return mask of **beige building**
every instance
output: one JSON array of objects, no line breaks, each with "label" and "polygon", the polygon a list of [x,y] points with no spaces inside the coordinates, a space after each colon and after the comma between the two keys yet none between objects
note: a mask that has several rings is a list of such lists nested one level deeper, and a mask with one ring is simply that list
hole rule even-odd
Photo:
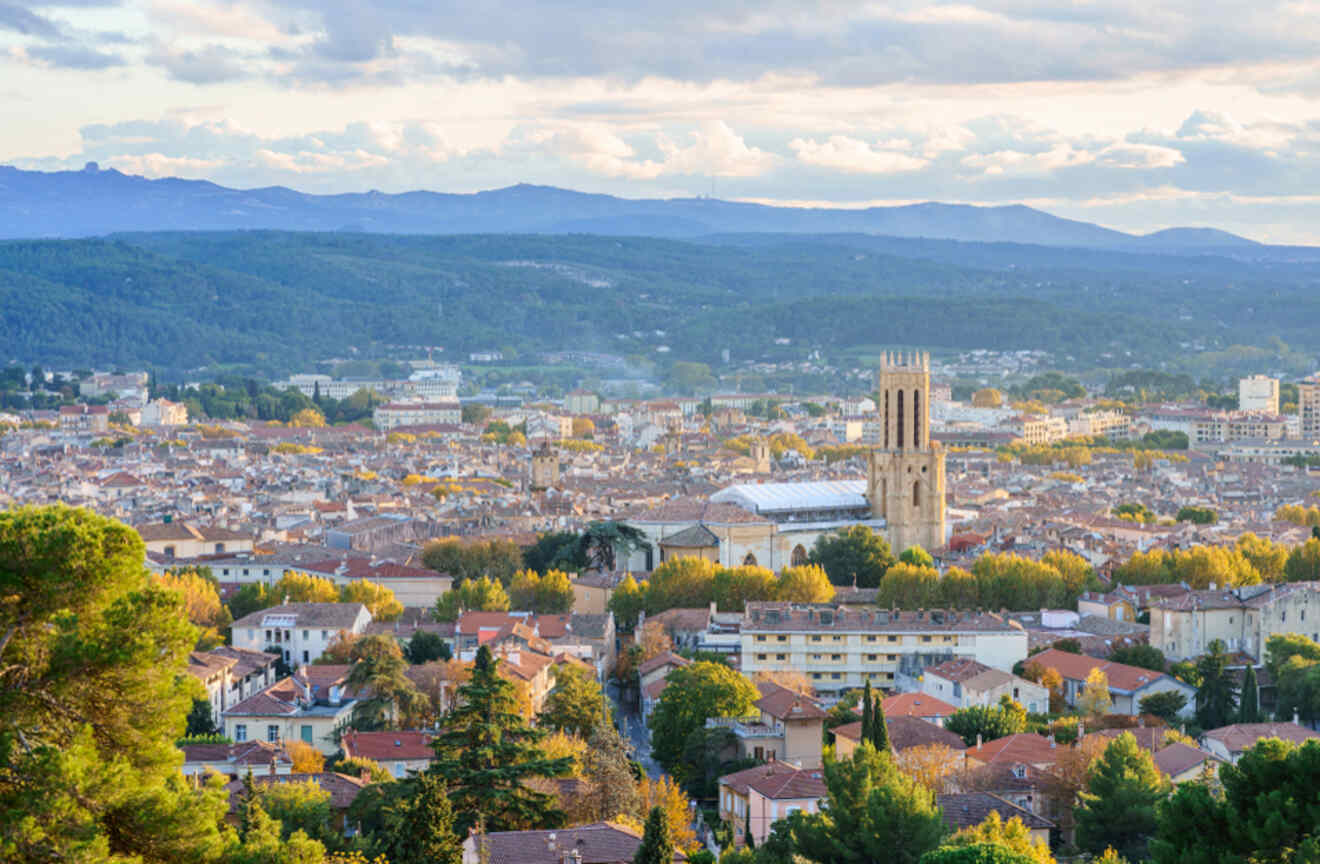
[{"label": "beige building", "polygon": [[167,559],[184,559],[212,555],[220,555],[253,551],[253,537],[216,526],[197,526],[167,517],[165,522],[134,526],[144,542],[148,553],[155,553]]},{"label": "beige building", "polygon": [[1300,431],[1303,438],[1311,439],[1320,438],[1320,375],[1298,382],[1299,398],[1298,410],[1300,418]]},{"label": "beige building", "polygon": [[728,727],[738,739],[738,757],[787,762],[802,768],[819,768],[822,761],[822,740],[825,712],[815,700],[767,680],[755,682],[761,696],[754,704],[758,711],[757,715],[744,718],[711,718],[706,721],[707,728]]},{"label": "beige building", "polygon": [[617,585],[620,580],[613,574],[602,571],[586,570],[572,581],[574,595],[573,612],[577,614],[605,614],[608,610],[609,602]]},{"label": "beige building", "polygon": [[1103,436],[1113,438],[1127,438],[1130,432],[1131,419],[1121,411],[1109,409],[1080,413],[1067,420],[1066,433],[1068,437],[1085,436]]},{"label": "beige building", "polygon": [[970,658],[1005,672],[1027,656],[1027,632],[1017,624],[993,614],[951,610],[937,610],[910,612],[871,608],[847,608],[830,604],[804,604],[781,602],[748,602],[740,633],[742,671],[754,679],[759,672],[797,671],[807,675],[816,691],[838,692],[863,686],[868,679],[873,685],[891,689],[901,680],[914,684],[926,667],[957,658]]},{"label": "beige building", "polygon": [[735,843],[750,835],[756,846],[765,842],[775,822],[796,812],[815,813],[828,792],[820,768],[802,769],[774,760],[720,778],[718,796],[720,818],[732,827]]},{"label": "beige building", "polygon": [[971,659],[959,658],[926,668],[921,681],[922,692],[961,708],[996,705],[1003,695],[1022,705],[1029,713],[1047,713],[1049,709],[1049,692],[1047,688],[999,669],[995,669]]},{"label": "beige building", "polygon": [[1320,639],[1320,582],[1295,582],[1273,585],[1256,585],[1234,589],[1192,590],[1152,605],[1149,643],[1158,648],[1172,661],[1195,657],[1207,652],[1210,642],[1221,639],[1229,652],[1242,652],[1258,659],[1262,658],[1265,645],[1271,636],[1286,633],[1299,633],[1314,640]]},{"label": "beige building", "polygon": [[1256,375],[1239,380],[1239,411],[1262,412],[1278,415],[1280,406],[1280,391],[1278,379],[1262,375]]},{"label": "beige building", "polygon": [[1069,422],[1063,418],[1045,415],[1036,415],[1024,414],[1011,419],[1006,426],[1015,433],[1020,440],[1030,445],[1046,444],[1062,440],[1070,434]]},{"label": "beige building", "polygon": [[297,672],[225,711],[223,717],[224,734],[237,744],[257,739],[273,744],[286,741],[299,740],[311,744],[326,755],[339,750],[335,732],[350,719],[356,699],[345,691],[345,683],[351,667],[343,665],[307,665],[299,668]]},{"label": "beige building", "polygon": [[870,453],[867,492],[872,518],[885,520],[887,538],[896,552],[916,544],[930,550],[943,547],[947,539],[945,524],[945,456],[942,446],[930,440],[930,410],[929,354],[900,357],[886,353],[881,359],[877,380],[880,419],[883,424],[880,447]]},{"label": "beige building", "polygon": [[559,485],[561,468],[558,452],[549,446],[548,441],[544,441],[538,449],[531,455],[530,474],[530,489],[535,490],[545,490]]},{"label": "beige building", "polygon": [[188,421],[188,412],[185,404],[162,399],[158,399],[147,403],[142,409],[140,421],[143,426],[175,426],[186,425]]},{"label": "beige building", "polygon": [[402,426],[456,424],[461,421],[461,405],[456,399],[430,402],[394,402],[376,407],[373,412],[373,423],[378,430],[387,431]]}]

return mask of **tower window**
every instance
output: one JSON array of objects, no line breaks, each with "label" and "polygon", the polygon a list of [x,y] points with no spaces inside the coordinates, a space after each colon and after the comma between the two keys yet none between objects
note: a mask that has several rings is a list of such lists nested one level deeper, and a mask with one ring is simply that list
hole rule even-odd
[{"label": "tower window", "polygon": [[913,446],[918,448],[922,446],[921,412],[921,398],[919,389],[914,389],[913,394],[913,421],[914,427],[913,442]]},{"label": "tower window", "polygon": [[912,502],[914,507],[920,506],[920,485],[919,481],[914,481],[913,483]]},{"label": "tower window", "polygon": [[903,449],[905,445],[904,426],[905,428],[904,397],[903,391],[900,389],[897,395],[897,413],[898,417],[897,430],[897,449]]}]

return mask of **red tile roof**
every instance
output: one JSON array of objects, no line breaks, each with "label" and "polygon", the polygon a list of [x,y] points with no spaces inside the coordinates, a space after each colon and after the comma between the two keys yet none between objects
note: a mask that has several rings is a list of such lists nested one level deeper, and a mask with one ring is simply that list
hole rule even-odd
[{"label": "red tile roof", "polygon": [[959,709],[954,706],[935,697],[920,693],[903,693],[888,697],[883,700],[883,709],[887,718],[902,716],[931,717],[947,717]]},{"label": "red tile roof", "polygon": [[1137,691],[1160,679],[1170,677],[1163,673],[1055,649],[1049,649],[1031,657],[1032,661],[1045,668],[1055,668],[1063,678],[1084,682],[1093,669],[1099,669],[1106,675],[1111,690],[1128,693]]},{"label": "red tile roof", "polygon": [[434,752],[431,747],[432,734],[419,731],[375,732],[362,732],[349,730],[345,732],[341,739],[341,745],[346,756],[367,758],[379,762],[393,760],[416,760],[433,758]]}]

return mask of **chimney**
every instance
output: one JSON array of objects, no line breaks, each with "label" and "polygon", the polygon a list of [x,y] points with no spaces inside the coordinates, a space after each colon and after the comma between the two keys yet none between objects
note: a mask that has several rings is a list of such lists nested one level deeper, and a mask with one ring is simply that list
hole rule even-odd
[{"label": "chimney", "polygon": [[978,749],[982,746],[983,738],[982,734],[978,732],[976,742],[976,746]]},{"label": "chimney", "polygon": [[549,851],[554,852],[556,848],[556,832],[550,832],[547,836],[547,846]]},{"label": "chimney", "polygon": [[269,775],[273,777],[277,775],[277,755],[272,754],[269,766]]},{"label": "chimney", "polygon": [[1292,721],[1294,725],[1300,725],[1300,721],[1299,714],[1295,709]]},{"label": "chimney", "polygon": [[1049,736],[1049,742],[1051,749],[1056,748],[1056,741],[1055,737],[1052,732]]}]

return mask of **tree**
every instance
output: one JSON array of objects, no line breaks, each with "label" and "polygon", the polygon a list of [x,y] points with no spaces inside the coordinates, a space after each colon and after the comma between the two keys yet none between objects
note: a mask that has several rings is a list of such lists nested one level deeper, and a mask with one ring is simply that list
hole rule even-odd
[{"label": "tree", "polygon": [[408,665],[397,642],[392,636],[382,634],[362,636],[354,642],[350,654],[354,664],[345,682],[347,689],[363,693],[353,707],[353,724],[356,729],[369,730],[414,726],[428,710],[429,704],[407,675]]},{"label": "tree", "polygon": [[254,802],[246,809],[245,826],[240,843],[231,848],[225,858],[225,864],[324,864],[326,852],[324,845],[300,830],[285,837],[281,822],[270,817],[259,803]]},{"label": "tree", "polygon": [[821,566],[835,585],[855,585],[868,588],[879,586],[888,568],[895,563],[889,544],[884,538],[865,525],[855,525],[832,534],[821,535],[815,543],[809,557],[810,563]]},{"label": "tree", "polygon": [[638,789],[628,757],[625,742],[611,722],[602,717],[588,738],[587,747],[582,756],[582,776],[587,785],[584,795],[585,801],[585,818],[590,822],[613,820],[621,815],[635,813],[638,808]]},{"label": "tree", "polygon": [[350,581],[340,589],[340,601],[346,603],[360,603],[366,607],[375,621],[394,621],[403,613],[403,605],[397,600],[393,591],[383,586],[364,579]]},{"label": "tree", "polygon": [[1064,693],[1064,684],[1061,674],[1053,667],[1046,667],[1043,672],[1038,682],[1049,691],[1049,712],[1054,713],[1062,713],[1066,708],[1066,701]]},{"label": "tree", "polygon": [[569,767],[570,759],[546,759],[538,747],[546,732],[528,726],[518,711],[513,685],[498,673],[498,662],[486,645],[478,649],[469,680],[458,688],[457,704],[442,720],[441,730],[433,742],[435,757],[427,771],[446,782],[457,816],[456,832],[462,837],[481,818],[484,830],[493,831],[556,827],[562,823],[564,814],[555,807],[551,796],[529,787],[524,780],[556,776]]},{"label": "tree", "polygon": [[1178,510],[1175,518],[1177,522],[1189,522],[1200,525],[1208,525],[1215,524],[1218,520],[1218,515],[1214,508],[1185,505]]},{"label": "tree", "polygon": [[1107,746],[1102,756],[1093,766],[1087,790],[1080,795],[1081,805],[1076,811],[1078,846],[1097,855],[1112,846],[1119,854],[1132,859],[1145,859],[1149,840],[1156,830],[1156,805],[1169,794],[1169,781],[1155,766],[1150,753],[1140,748],[1132,734],[1125,732]]},{"label": "tree", "polygon": [[456,621],[463,611],[507,611],[510,607],[510,598],[498,581],[485,577],[463,581],[437,599],[433,614],[437,621]]},{"label": "tree", "polygon": [[292,762],[292,772],[297,773],[319,773],[324,770],[325,762],[324,754],[314,746],[301,740],[292,740],[284,743],[285,750],[289,755]]},{"label": "tree", "polygon": [[962,769],[962,758],[960,753],[943,744],[914,745],[893,754],[894,763],[906,774],[931,791],[937,794],[954,790],[950,788],[950,782]]},{"label": "tree", "polygon": [[647,582],[646,599],[646,611],[649,616],[674,608],[694,608],[707,607],[714,599],[716,565],[710,560],[693,556],[680,556],[664,561],[653,570]]},{"label": "tree", "polygon": [[1320,850],[1320,785],[1315,781],[1320,764],[1320,742],[1308,741],[1301,747],[1276,739],[1262,739],[1242,756],[1236,764],[1223,765],[1219,772],[1224,795],[1217,796],[1209,784],[1183,783],[1158,811],[1156,834],[1149,847],[1155,864],[1184,864],[1202,861],[1247,861],[1274,864],[1312,864]]},{"label": "tree", "polygon": [[995,706],[974,706],[956,711],[946,720],[945,728],[961,736],[969,747],[976,746],[978,735],[983,742],[1026,731],[1026,711],[1010,700],[1006,704],[1002,699],[1000,704]]},{"label": "tree", "polygon": [[353,757],[340,757],[329,766],[329,770],[353,777],[360,777],[365,776],[373,784],[392,783],[395,779],[389,770],[376,761],[365,757],[357,756]]},{"label": "tree", "polygon": [[1137,644],[1116,649],[1111,653],[1109,658],[1111,662],[1134,666],[1160,672],[1164,672],[1166,668],[1166,660],[1162,652],[1157,648],[1148,644]]},{"label": "tree", "polygon": [[669,828],[669,823],[662,808],[657,805],[651,809],[647,818],[642,841],[633,860],[634,864],[672,864],[675,849]]},{"label": "tree", "polygon": [[1241,688],[1237,723],[1255,723],[1260,721],[1259,698],[1256,675],[1254,667],[1248,664],[1245,671]]},{"label": "tree", "polygon": [[729,612],[743,612],[748,601],[761,601],[775,599],[778,581],[772,570],[754,565],[743,565],[730,568],[724,567],[718,568],[715,573],[713,587],[714,599],[719,610]]},{"label": "tree", "polygon": [[914,545],[905,549],[900,555],[898,560],[903,563],[919,567],[934,567],[934,559],[926,550],[919,545]]},{"label": "tree", "polygon": [[1320,580],[1320,540],[1313,537],[1308,539],[1302,544],[1293,548],[1288,555],[1284,569],[1286,581],[1311,581]]},{"label": "tree", "polygon": [[565,572],[550,568],[543,575],[534,570],[523,570],[515,574],[508,590],[511,608],[535,612],[539,614],[566,614],[573,608],[574,594],[570,578]]},{"label": "tree", "polygon": [[473,402],[464,402],[461,409],[461,423],[484,427],[494,410],[490,405]]},{"label": "tree", "polygon": [[668,834],[674,847],[684,852],[692,852],[698,845],[695,832],[691,826],[692,814],[692,802],[677,783],[671,778],[663,775],[655,779],[643,777],[638,784],[638,816],[643,813],[650,814],[659,808],[667,824]]},{"label": "tree", "polygon": [[296,833],[301,833],[329,848],[336,848],[339,839],[331,826],[330,793],[315,782],[310,781],[273,783],[262,786],[255,796],[256,803],[274,822],[278,822],[281,828],[281,836],[287,841]]},{"label": "tree", "polygon": [[987,818],[981,824],[962,829],[951,836],[941,848],[971,846],[989,844],[1005,848],[1036,864],[1056,864],[1047,842],[1033,840],[1031,833],[1019,817],[1014,817],[1005,822],[997,811],[992,810]]},{"label": "tree", "polygon": [[220,735],[221,731],[215,724],[211,701],[207,698],[195,698],[186,719],[185,737]]},{"label": "tree", "polygon": [[185,618],[179,594],[153,584],[144,566],[144,542],[132,528],[82,509],[58,506],[0,511],[0,766],[0,858],[23,861],[137,859],[147,862],[215,861],[230,834],[219,827],[228,804],[219,784],[194,790],[178,775],[179,754],[173,743],[184,733],[188,714],[202,688],[184,670],[198,632]]},{"label": "tree", "polygon": [[919,864],[1034,864],[1035,858],[995,843],[973,843],[975,844],[942,846],[922,856]]},{"label": "tree", "polygon": [[271,588],[268,593],[273,605],[287,603],[334,603],[339,601],[340,593],[332,580],[296,571],[284,574]]},{"label": "tree", "polygon": [[824,569],[817,565],[805,565],[782,568],[773,598],[778,600],[805,603],[821,603],[831,601],[836,591]]},{"label": "tree", "polygon": [[437,633],[421,630],[415,632],[408,642],[404,654],[410,664],[415,665],[421,665],[436,660],[447,660],[452,659],[452,652],[447,641]]},{"label": "tree", "polygon": [[1186,695],[1176,689],[1152,694],[1141,699],[1139,703],[1140,712],[1161,718],[1171,726],[1176,723],[1178,717],[1186,706],[1188,701]]},{"label": "tree", "polygon": [[578,551],[579,534],[569,531],[563,532],[547,532],[539,534],[535,543],[523,549],[523,567],[541,573],[554,569],[576,572],[586,567],[586,560]]},{"label": "tree", "polygon": [[882,701],[877,698],[872,708],[871,715],[871,725],[868,738],[879,753],[886,753],[890,751],[890,741]]},{"label": "tree", "polygon": [[1203,729],[1215,729],[1232,722],[1237,704],[1237,697],[1233,681],[1227,670],[1227,657],[1223,640],[1214,639],[1208,644],[1209,652],[1197,660],[1196,668],[1201,680],[1196,696],[1196,720]]},{"label": "tree", "polygon": [[888,754],[878,753],[870,743],[864,741],[848,760],[827,759],[823,767],[827,792],[819,812],[808,815],[796,814],[791,818],[791,830],[799,854],[819,864],[849,864],[884,861],[896,864],[916,864],[924,854],[937,847],[945,833],[943,820],[932,793],[899,771]]},{"label": "tree", "polygon": [[609,609],[614,614],[618,631],[626,633],[631,632],[635,629],[637,621],[646,604],[646,592],[630,573],[618,584],[609,600]]},{"label": "tree", "polygon": [[559,668],[555,685],[546,700],[539,722],[542,726],[585,737],[605,718],[604,696],[600,685],[593,674],[584,667],[565,665]]},{"label": "tree", "polygon": [[647,542],[645,533],[634,527],[618,521],[596,521],[588,524],[579,539],[579,553],[586,561],[589,568],[613,572],[617,569],[616,564],[619,555],[626,561],[633,551],[644,547]]},{"label": "tree", "polygon": [[202,631],[198,645],[198,650],[208,650],[224,641],[222,634],[233,623],[230,613],[221,603],[215,581],[194,570],[171,570],[155,578],[159,584],[165,588],[179,592],[188,620]]},{"label": "tree", "polygon": [[375,850],[392,864],[460,864],[462,857],[462,844],[454,829],[454,812],[444,782],[430,773],[419,773],[398,784],[400,788],[396,794],[390,796],[381,813],[381,830],[372,836]]},{"label": "tree", "polygon": [[1104,671],[1097,667],[1091,670],[1086,679],[1083,691],[1077,698],[1077,708],[1083,714],[1092,718],[1097,718],[1108,713],[1112,705],[1108,679]]},{"label": "tree", "polygon": [[326,426],[325,418],[318,409],[310,407],[299,411],[292,415],[287,424],[292,427],[299,427],[318,428]]},{"label": "tree", "polygon": [[713,717],[741,717],[749,714],[760,693],[746,678],[726,665],[707,662],[695,662],[670,673],[668,681],[647,722],[652,734],[652,750],[654,757],[672,773],[679,764],[688,735],[695,729],[704,727],[706,720]]}]

